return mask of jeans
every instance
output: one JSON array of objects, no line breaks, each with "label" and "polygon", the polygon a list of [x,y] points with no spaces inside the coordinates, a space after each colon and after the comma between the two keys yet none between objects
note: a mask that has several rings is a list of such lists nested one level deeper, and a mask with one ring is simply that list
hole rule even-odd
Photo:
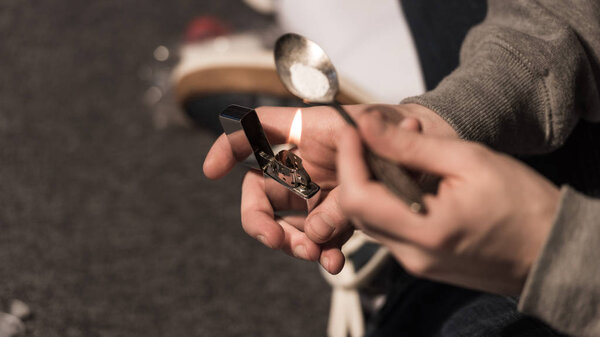
[{"label": "jeans", "polygon": [[499,296],[461,288],[445,284],[413,278],[407,281],[405,276],[389,293],[387,302],[380,312],[369,320],[367,326],[367,337],[401,336],[470,337],[492,337],[501,336],[520,337],[563,336],[535,318],[523,315],[516,310],[518,300],[512,297]]}]

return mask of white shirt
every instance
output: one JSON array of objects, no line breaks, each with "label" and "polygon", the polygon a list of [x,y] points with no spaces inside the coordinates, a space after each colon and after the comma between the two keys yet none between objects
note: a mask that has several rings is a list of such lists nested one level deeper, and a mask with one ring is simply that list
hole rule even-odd
[{"label": "white shirt", "polygon": [[346,80],[367,93],[375,102],[395,104],[405,97],[421,94],[426,90],[417,54],[410,31],[399,4],[398,0],[377,0],[373,1],[355,0],[280,0],[275,2],[279,23],[285,31],[301,34],[319,44],[332,60],[340,76],[342,89]]}]

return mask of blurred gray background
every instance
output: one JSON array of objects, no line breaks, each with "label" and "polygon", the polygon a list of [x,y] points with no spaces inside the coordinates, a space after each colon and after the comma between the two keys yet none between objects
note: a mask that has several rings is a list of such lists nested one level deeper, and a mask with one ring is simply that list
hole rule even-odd
[{"label": "blurred gray background", "polygon": [[296,261],[279,253],[275,254],[245,235],[239,223],[239,187],[244,170],[238,169],[222,181],[209,181],[201,174],[202,161],[215,136],[201,129],[172,126],[157,130],[152,121],[152,112],[140,99],[148,85],[138,77],[139,69],[152,61],[152,52],[157,45],[179,42],[188,21],[197,15],[213,15],[223,18],[237,29],[254,29],[269,25],[271,18],[258,15],[237,0],[125,1],[121,0],[89,1],[70,0],[50,1],[1,0],[0,13],[0,311],[5,311],[9,300],[16,298],[28,303],[36,316],[26,324],[29,336],[325,336],[330,291],[313,264]]}]

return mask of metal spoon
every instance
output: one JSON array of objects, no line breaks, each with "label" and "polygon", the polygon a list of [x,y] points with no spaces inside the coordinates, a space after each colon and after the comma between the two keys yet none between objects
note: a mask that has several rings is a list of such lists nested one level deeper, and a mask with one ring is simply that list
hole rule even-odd
[{"label": "metal spoon", "polygon": [[[337,73],[330,59],[321,47],[314,42],[298,34],[289,33],[282,36],[277,40],[274,51],[275,63],[279,77],[288,90],[296,96],[310,103],[322,103],[335,109],[347,123],[356,128],[357,124],[347,112],[335,99],[339,91],[339,85]],[[423,193],[421,189],[402,167],[377,155],[367,147],[366,152],[366,160],[374,177],[385,185],[411,208],[414,212],[424,212]]]}]

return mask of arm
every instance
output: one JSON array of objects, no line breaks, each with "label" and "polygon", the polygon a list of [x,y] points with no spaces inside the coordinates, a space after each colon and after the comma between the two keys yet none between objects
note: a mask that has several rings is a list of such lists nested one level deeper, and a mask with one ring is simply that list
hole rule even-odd
[{"label": "arm", "polygon": [[600,279],[600,220],[600,200],[587,197],[567,187],[563,187],[562,191],[560,207],[546,243],[529,275],[519,303],[519,310],[543,320],[563,331],[577,335],[592,336],[600,335]]},{"label": "arm", "polygon": [[432,109],[445,119],[457,132],[461,138],[483,142],[497,149],[519,154],[529,154],[549,152],[562,145],[580,117],[598,121],[600,115],[599,86],[600,76],[600,4],[593,0],[564,1],[560,0],[490,0],[486,19],[469,33],[462,47],[459,67],[441,82],[437,88],[421,96],[405,99],[404,103],[416,103]]},{"label": "arm", "polygon": [[525,313],[538,317],[557,329],[575,335],[600,336],[600,228],[598,219],[600,215],[600,200],[587,198],[565,187],[561,192],[546,179],[518,161],[477,144],[446,138],[426,136],[389,127],[370,116],[360,118],[361,138],[381,155],[411,168],[436,174],[442,177],[437,195],[426,196],[427,214],[414,214],[382,186],[370,180],[361,155],[360,139],[354,130],[347,130],[340,135],[338,159],[341,207],[357,226],[383,243],[410,273],[423,277],[500,294],[522,294],[518,308]]}]

